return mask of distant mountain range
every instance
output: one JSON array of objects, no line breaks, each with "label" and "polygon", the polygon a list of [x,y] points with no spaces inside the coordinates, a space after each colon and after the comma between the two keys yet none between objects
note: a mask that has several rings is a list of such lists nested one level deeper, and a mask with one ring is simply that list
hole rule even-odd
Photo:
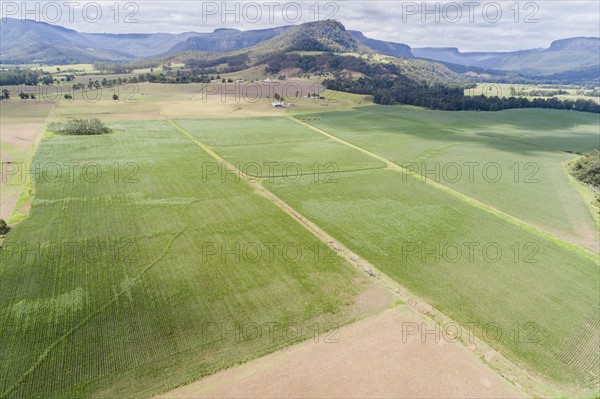
[{"label": "distant mountain range", "polygon": [[219,29],[209,33],[188,32],[179,34],[156,33],[152,34],[114,34],[84,33],[58,26],[29,20],[23,21],[9,18],[0,22],[0,64],[27,64],[32,63],[55,64],[106,62],[127,62],[161,57],[165,58],[182,53],[230,53],[251,48],[260,54],[285,51],[320,51],[374,53],[403,58],[423,58],[458,65],[533,75],[552,75],[576,72],[593,76],[600,74],[600,38],[580,37],[554,41],[548,49],[535,49],[510,52],[461,52],[456,48],[411,48],[405,44],[378,40],[365,37],[362,32],[347,30],[337,21],[321,21],[295,26],[285,26],[268,29],[242,31],[235,29]]},{"label": "distant mountain range", "polygon": [[556,73],[575,70],[579,70],[600,65],[600,38],[586,37],[577,37],[553,42],[548,49],[535,49],[510,52],[461,52],[456,48],[413,48],[411,53],[417,57],[430,59],[455,64],[490,69],[519,72],[529,74],[535,74]]},{"label": "distant mountain range", "polygon": [[[184,52],[228,52],[246,48],[262,43],[285,33],[298,31],[298,26],[286,26],[267,29],[242,31],[235,29],[218,29],[210,33],[191,32],[176,34],[157,33],[153,34],[114,34],[84,33],[58,26],[29,20],[24,21],[9,18],[0,21],[0,63],[11,64],[43,63],[48,64],[89,63],[97,61],[112,62],[123,62],[172,55]],[[398,57],[413,57],[407,45],[376,40],[367,38],[360,32],[348,31],[358,42],[364,44],[364,51],[367,46],[380,53]],[[307,48],[311,43],[298,43],[297,48]],[[335,49],[341,51],[349,50],[342,44]],[[324,39],[335,33],[336,29],[330,29]],[[346,41],[354,51],[360,46],[353,46],[352,41]],[[316,24],[305,24],[309,29]]]}]

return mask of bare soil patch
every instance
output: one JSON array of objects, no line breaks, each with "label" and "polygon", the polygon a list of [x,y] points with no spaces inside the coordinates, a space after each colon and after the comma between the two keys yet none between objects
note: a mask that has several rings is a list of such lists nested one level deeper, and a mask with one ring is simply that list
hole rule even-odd
[{"label": "bare soil patch", "polygon": [[[6,220],[10,217],[25,185],[24,175],[20,172],[33,154],[33,150],[44,129],[44,123],[4,123],[4,119],[0,127],[0,162],[2,162],[2,168],[0,168],[0,217]],[[12,166],[8,165],[9,162],[13,164]],[[18,173],[13,173],[15,169]]]},{"label": "bare soil patch", "polygon": [[425,319],[408,306],[401,306],[342,328],[331,338],[337,343],[307,341],[237,367],[224,371],[164,394],[160,398],[338,398],[510,398],[528,397],[525,393],[500,376],[482,362],[462,344],[437,340],[430,335],[423,339],[420,334],[403,336],[403,323],[424,323],[433,331],[434,323]]},{"label": "bare soil patch", "polygon": [[0,128],[0,139],[2,143],[12,144],[27,152],[31,146],[36,142],[42,132],[44,127],[44,123],[17,123],[5,124],[3,123]]}]

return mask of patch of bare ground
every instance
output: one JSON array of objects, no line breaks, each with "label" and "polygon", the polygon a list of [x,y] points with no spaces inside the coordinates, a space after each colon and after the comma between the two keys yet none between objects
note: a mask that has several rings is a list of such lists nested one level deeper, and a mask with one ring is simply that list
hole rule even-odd
[{"label": "patch of bare ground", "polygon": [[[26,168],[26,164],[33,155],[37,143],[41,137],[44,130],[44,123],[4,123],[4,119],[0,126],[0,161],[3,165],[0,169],[0,218],[8,220],[14,209],[22,192],[26,189],[25,175],[20,172]],[[25,212],[28,210],[29,204],[25,208]]]},{"label": "patch of bare ground", "polygon": [[44,127],[44,123],[15,123],[5,124],[3,123],[0,130],[0,138],[3,143],[14,145],[25,152],[29,150],[39,137]]},{"label": "patch of bare ground", "polygon": [[450,342],[427,335],[402,333],[407,325],[427,326],[427,330],[435,330],[435,323],[423,317],[414,307],[404,305],[343,327],[334,335],[328,337],[327,343],[321,338],[317,344],[312,339],[239,366],[218,373],[164,394],[160,398],[371,398],[519,398],[529,396],[481,362],[476,354],[468,350],[463,344]]}]

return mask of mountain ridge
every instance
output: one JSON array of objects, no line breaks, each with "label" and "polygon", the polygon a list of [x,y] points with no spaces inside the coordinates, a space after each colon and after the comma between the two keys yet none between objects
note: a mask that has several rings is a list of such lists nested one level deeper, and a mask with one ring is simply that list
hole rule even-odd
[{"label": "mountain ridge", "polygon": [[412,48],[412,52],[416,57],[451,63],[460,65],[490,69],[519,72],[531,74],[551,74],[584,69],[596,66],[600,63],[600,38],[590,37],[574,37],[553,41],[548,48],[529,49],[506,52],[461,52],[457,47],[434,47]]},{"label": "mountain ridge", "polygon": [[503,52],[462,52],[456,47],[430,47],[412,48],[406,44],[368,38],[361,31],[347,30],[340,22],[331,20],[245,31],[229,28],[217,28],[210,32],[156,33],[84,33],[62,26],[28,20],[23,21],[8,18],[0,20],[0,64],[23,64],[34,63],[57,64],[105,62],[120,63],[170,57],[174,55],[188,53],[209,54],[230,53],[240,50],[252,48],[263,54],[284,51],[316,51],[374,53],[401,58],[417,58],[471,67],[537,76],[559,74],[571,71],[591,70],[600,65],[600,37],[577,37],[554,40],[549,47]]}]

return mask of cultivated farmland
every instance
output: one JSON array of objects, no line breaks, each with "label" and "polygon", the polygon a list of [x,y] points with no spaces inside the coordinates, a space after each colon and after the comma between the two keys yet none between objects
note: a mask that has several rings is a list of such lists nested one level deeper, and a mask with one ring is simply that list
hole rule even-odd
[{"label": "cultivated farmland", "polygon": [[[243,129],[233,121],[179,121],[182,125],[230,161],[241,165],[267,163],[290,159],[299,164],[312,165],[316,151],[303,140],[322,142],[320,149],[327,149],[319,158],[337,164],[339,172],[328,181],[313,176],[278,175],[263,183],[274,193],[349,248],[459,322],[479,326],[493,326],[499,330],[487,342],[516,363],[547,376],[559,383],[589,386],[597,380],[598,353],[591,349],[598,339],[597,334],[586,330],[588,323],[596,324],[598,316],[597,292],[600,288],[597,259],[593,252],[558,239],[506,212],[502,212],[440,184],[424,184],[420,177],[384,163],[382,158],[349,143],[343,143],[320,133],[297,120],[264,119],[245,120]],[[353,112],[330,113],[299,117],[324,128],[337,125],[336,133],[353,139],[359,146],[369,141],[378,149],[387,148],[389,152],[411,149],[418,154],[430,137],[393,143],[392,121],[402,128],[402,122],[394,119],[378,131],[378,120],[385,120],[377,112],[382,110],[357,109]],[[409,122],[424,129],[410,134],[434,134],[438,141],[469,140],[469,134],[457,134],[455,129],[433,131],[424,121]],[[512,152],[493,141],[481,160],[493,153],[505,161],[520,151],[514,143]],[[264,135],[268,140],[256,146],[245,144],[245,137],[268,127],[277,133]],[[590,229],[595,228],[592,217],[574,187],[565,194],[580,200],[571,206],[579,206]],[[581,148],[592,141],[586,135],[586,117],[579,120],[583,132],[574,139],[572,147]],[[575,346],[575,364],[564,361],[564,352],[577,336],[585,338]],[[555,159],[545,154],[544,165],[553,166],[557,175],[566,156]],[[550,178],[538,182],[540,196],[554,184]],[[446,113],[433,113],[431,123],[441,124]],[[517,202],[522,192],[504,193]],[[403,114],[407,110],[384,108],[388,112]],[[292,133],[297,140],[286,140],[283,131]],[[538,111],[529,111],[524,120],[536,116]],[[566,207],[557,211],[557,215],[567,215]],[[531,219],[539,221],[539,214],[532,212]],[[481,182],[475,189],[485,195]],[[541,140],[530,132],[532,142]],[[501,135],[502,128],[489,132]],[[374,140],[370,135],[389,140]],[[454,122],[451,113],[447,123]],[[479,122],[475,113],[473,124]],[[462,114],[461,120],[470,120]]]},{"label": "cultivated farmland", "polygon": [[[550,390],[529,386],[529,392],[592,392],[597,381],[598,305],[597,222],[581,194],[588,189],[569,179],[563,165],[578,153],[595,148],[595,116],[557,111],[521,110],[490,114],[434,112],[411,107],[361,106],[365,96],[339,95],[341,101],[325,108],[305,98],[296,108],[272,110],[266,98],[252,104],[195,99],[198,87],[186,86],[184,90],[161,90],[160,86],[143,85],[140,103],[118,104],[104,98],[91,107],[78,101],[56,103],[48,119],[61,120],[70,117],[102,117],[115,132],[95,137],[45,135],[31,164],[41,166],[36,175],[14,184],[34,187],[30,216],[14,227],[3,243],[0,276],[1,357],[0,394],[4,397],[134,397],[154,395],[314,336],[314,331],[331,329],[385,308],[388,303],[365,307],[360,298],[375,285],[393,289],[388,277],[474,333],[479,342],[496,350],[516,367],[548,384]],[[452,163],[498,163],[504,175],[493,183],[480,174],[453,181],[443,166]],[[363,272],[334,252],[341,247],[378,270]],[[335,241],[326,244],[314,229],[321,230]],[[426,173],[430,162],[439,163],[440,172]],[[294,218],[277,207],[283,205],[300,216]],[[28,104],[12,104],[17,116]],[[270,334],[269,326],[281,326],[280,333]],[[470,345],[464,336],[458,341]]]},{"label": "cultivated farmland", "polygon": [[[1,397],[148,396],[311,336],[316,325],[323,329],[348,320],[355,297],[369,284],[329,248],[243,182],[223,181],[219,175],[202,177],[203,164],[215,161],[167,122],[128,122],[111,124],[114,134],[93,137],[51,136],[44,139],[33,162],[43,166],[54,162],[64,166],[61,179],[37,176],[35,200],[28,219],[15,226],[3,243],[0,273],[0,359],[0,393]],[[262,328],[280,326],[271,337],[266,331],[258,338],[247,337],[246,326]],[[66,163],[79,164],[67,176]],[[290,326],[290,333],[283,333],[283,326]]]},{"label": "cultivated farmland", "polygon": [[308,115],[302,119],[338,137],[375,153],[407,169],[407,174],[423,174],[422,180],[437,182],[571,242],[598,251],[598,223],[593,220],[598,211],[584,202],[568,175],[565,164],[575,157],[574,152],[586,152],[600,145],[598,134],[599,117],[595,115],[543,110],[514,110],[495,113],[455,113],[423,110],[407,107],[391,109],[373,106],[359,109],[351,113],[332,113]]}]

